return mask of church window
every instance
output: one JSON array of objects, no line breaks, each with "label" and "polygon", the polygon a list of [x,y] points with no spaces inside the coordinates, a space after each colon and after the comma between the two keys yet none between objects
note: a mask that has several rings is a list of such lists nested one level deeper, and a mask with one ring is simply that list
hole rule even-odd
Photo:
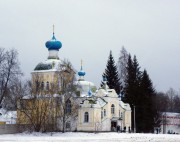
[{"label": "church window", "polygon": [[103,111],[101,111],[101,119],[103,119]]},{"label": "church window", "polygon": [[69,129],[70,129],[71,125],[70,122],[67,122],[66,124],[66,128]]},{"label": "church window", "polygon": [[46,90],[49,90],[49,82],[47,80],[46,86]]},{"label": "church window", "polygon": [[36,91],[40,90],[39,89],[39,83],[40,82],[36,81]]},{"label": "church window", "polygon": [[69,99],[66,104],[66,113],[71,113],[71,101]]},{"label": "church window", "polygon": [[88,123],[89,121],[89,114],[90,113],[86,112],[84,114],[84,122]]},{"label": "church window", "polygon": [[106,109],[104,109],[104,116],[106,116]]},{"label": "church window", "polygon": [[114,114],[115,112],[115,107],[113,103],[111,106],[111,114]]},{"label": "church window", "polygon": [[41,82],[41,89],[44,90],[44,82]]}]

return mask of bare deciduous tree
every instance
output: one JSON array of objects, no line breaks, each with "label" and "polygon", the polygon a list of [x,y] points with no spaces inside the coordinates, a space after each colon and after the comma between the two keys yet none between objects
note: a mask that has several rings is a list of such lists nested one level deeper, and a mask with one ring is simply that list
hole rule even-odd
[{"label": "bare deciduous tree", "polygon": [[124,83],[126,75],[127,70],[126,72],[126,70],[128,58],[128,54],[125,48],[123,47],[125,46],[123,46],[120,52],[120,56],[119,56],[117,65],[118,69],[119,79],[120,77],[120,82],[122,82],[122,86],[124,87]]},{"label": "bare deciduous tree", "polygon": [[[39,131],[46,131],[46,127],[47,129],[49,115],[52,110],[54,110],[49,107],[52,105],[53,97],[49,94],[45,94],[42,89],[37,83],[34,87],[34,85],[32,85],[30,81],[27,81],[27,95],[24,96],[18,100],[17,111],[18,119],[18,123],[21,124],[29,124],[32,126],[31,129],[38,132]],[[38,82],[41,82],[42,80],[41,76],[38,76],[37,74],[36,78]]]},{"label": "bare deciduous tree", "polygon": [[[3,103],[3,102],[7,102],[5,101],[6,97],[8,100],[10,97],[14,97],[11,93],[12,88],[17,85],[18,82],[19,84],[19,79],[22,75],[22,73],[20,69],[18,58],[18,54],[17,50],[13,49],[7,51],[3,48],[0,48],[0,104],[2,107]],[[7,104],[3,104],[5,105],[7,106]]]},{"label": "bare deciduous tree", "polygon": [[174,99],[176,95],[177,97],[177,92],[172,88],[170,88],[166,93],[168,97],[168,102],[169,106],[168,110],[171,112],[175,111],[174,110]]},{"label": "bare deciduous tree", "polygon": [[18,79],[15,81],[17,82],[12,85],[8,87],[8,92],[3,101],[3,108],[5,108],[7,110],[17,110],[17,101],[18,99],[23,97],[23,96],[27,95],[27,83],[24,82]]},{"label": "bare deciduous tree", "polygon": [[76,85],[74,83],[75,77],[75,73],[71,63],[67,60],[64,60],[63,65],[62,63],[61,71],[59,75],[61,76],[62,82],[62,86],[60,94],[61,98],[60,107],[60,112],[58,117],[60,121],[59,121],[62,127],[62,131],[64,132],[66,131],[66,127],[70,120],[71,124],[70,124],[71,126],[73,121],[75,122],[77,117],[78,111],[78,99],[76,97]]},{"label": "bare deciduous tree", "polygon": [[59,70],[57,71],[58,75],[57,80],[54,82],[49,83],[49,87],[43,90],[44,86],[44,84],[42,88],[42,84],[43,80],[44,79],[42,74],[34,74],[34,77],[33,84],[29,83],[29,95],[19,100],[19,107],[18,111],[19,117],[19,123],[30,124],[32,125],[33,129],[33,130],[38,131],[48,131],[46,130],[57,131],[62,130],[64,133],[66,130],[66,126],[68,121],[71,121],[77,117],[78,106],[76,102],[76,94],[75,96],[76,87],[74,84],[74,72],[72,68],[70,63],[63,62],[63,64],[61,65]]}]

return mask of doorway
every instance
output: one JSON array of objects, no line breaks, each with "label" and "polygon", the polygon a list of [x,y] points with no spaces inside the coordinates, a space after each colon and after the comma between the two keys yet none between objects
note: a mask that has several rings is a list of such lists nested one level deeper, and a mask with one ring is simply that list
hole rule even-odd
[{"label": "doorway", "polygon": [[117,126],[117,122],[115,121],[111,121],[111,131],[116,131]]}]

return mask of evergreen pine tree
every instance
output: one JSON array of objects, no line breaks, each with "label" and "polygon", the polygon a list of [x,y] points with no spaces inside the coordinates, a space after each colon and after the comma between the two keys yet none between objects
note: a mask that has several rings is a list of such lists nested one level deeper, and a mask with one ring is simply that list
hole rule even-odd
[{"label": "evergreen pine tree", "polygon": [[136,57],[135,55],[132,61],[131,56],[129,53],[126,70],[125,85],[123,90],[124,96],[123,101],[124,101],[130,104],[132,111],[132,130],[134,130],[134,109],[135,111],[135,118],[136,128],[136,132],[152,132],[154,128],[155,125],[159,126],[160,121],[159,120],[159,112],[156,106],[156,93],[150,78],[145,69],[142,74],[141,70],[140,72],[140,67]]},{"label": "evergreen pine tree", "polygon": [[136,56],[134,56],[133,61],[133,80],[134,80],[133,84],[133,88],[134,94],[133,92],[134,99],[134,103],[136,110],[135,108],[135,112],[136,116],[135,114],[136,119],[135,117],[136,123],[136,132],[142,132],[142,126],[143,124],[141,120],[142,120],[144,116],[143,115],[143,111],[142,107],[143,107],[141,103],[143,102],[143,99],[141,95],[141,90],[140,85],[142,74],[141,70],[140,72],[140,67],[138,62]]},{"label": "evergreen pine tree", "polygon": [[130,104],[130,105],[132,109],[132,130],[134,130],[134,107],[136,108],[135,111],[136,117],[135,119],[136,123],[136,127],[138,133],[139,129],[138,131],[138,125],[141,124],[137,121],[141,118],[141,107],[139,102],[140,100],[140,84],[141,74],[139,65],[137,61],[136,56],[135,55],[132,61],[131,56],[130,54],[129,54],[127,66],[126,68],[127,72],[125,81],[124,94],[125,94],[124,101]]},{"label": "evergreen pine tree", "polygon": [[128,59],[127,66],[126,68],[127,72],[125,80],[125,86],[123,92],[125,94],[123,100],[128,103],[130,103],[131,107],[134,102],[134,99],[132,93],[133,95],[133,87],[132,87],[134,83],[133,78],[132,80],[133,76],[133,62],[131,58],[131,56],[129,53]]},{"label": "evergreen pine tree", "polygon": [[[106,76],[107,80],[107,85],[108,85],[110,89],[115,89],[116,93],[119,94],[120,94],[121,89],[121,85],[118,75],[117,67],[116,67],[114,59],[112,55],[112,51],[110,51],[110,53],[107,63],[105,71],[103,74],[103,76]],[[101,85],[102,87],[102,84]]]},{"label": "evergreen pine tree", "polygon": [[142,76],[140,84],[141,96],[141,104],[140,102],[141,106],[142,112],[143,115],[141,119],[141,125],[142,123],[141,131],[146,132],[152,132],[154,128],[154,118],[156,114],[156,112],[153,102],[155,101],[153,101],[155,97],[155,91],[153,87],[153,85],[146,70],[144,70]]}]

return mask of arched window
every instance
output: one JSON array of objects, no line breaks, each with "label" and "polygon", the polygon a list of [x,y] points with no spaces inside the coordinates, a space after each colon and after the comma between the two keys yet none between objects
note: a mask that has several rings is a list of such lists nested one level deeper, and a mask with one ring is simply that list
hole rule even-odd
[{"label": "arched window", "polygon": [[44,82],[41,82],[41,89],[44,90]]},{"label": "arched window", "polygon": [[36,81],[36,91],[40,90],[39,89],[39,83],[40,82]]},{"label": "arched window", "polygon": [[111,106],[111,114],[114,114],[115,112],[115,107],[113,103]]},{"label": "arched window", "polygon": [[66,122],[66,128],[69,129],[71,128],[71,123],[70,122]]},{"label": "arched window", "polygon": [[90,113],[86,112],[84,114],[84,122],[88,123],[89,121],[89,114]]},{"label": "arched window", "polygon": [[71,101],[69,99],[66,103],[66,113],[71,113]]},{"label": "arched window", "polygon": [[103,111],[101,111],[101,119],[103,119]]},{"label": "arched window", "polygon": [[47,80],[46,85],[46,90],[49,90],[49,82]]},{"label": "arched window", "polygon": [[104,116],[106,116],[106,109],[104,109]]}]

